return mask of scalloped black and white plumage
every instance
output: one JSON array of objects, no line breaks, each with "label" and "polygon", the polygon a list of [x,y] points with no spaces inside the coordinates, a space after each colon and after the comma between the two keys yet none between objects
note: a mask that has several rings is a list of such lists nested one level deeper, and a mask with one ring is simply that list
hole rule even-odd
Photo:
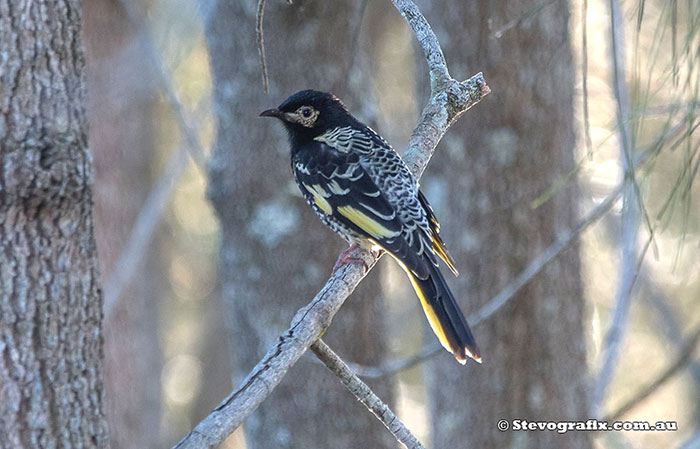
[{"label": "scalloped black and white plumage", "polygon": [[439,224],[431,207],[419,188],[415,179],[401,158],[386,141],[370,128],[354,118],[339,99],[328,93],[311,90],[305,90],[292,95],[277,108],[264,111],[261,115],[279,118],[288,132],[291,150],[291,164],[296,180],[303,195],[322,221],[351,244],[379,246],[393,256],[407,273],[417,294],[430,325],[440,342],[463,365],[468,356],[481,363],[480,352],[463,315],[438,267],[439,258],[457,275],[454,263],[439,235]]}]

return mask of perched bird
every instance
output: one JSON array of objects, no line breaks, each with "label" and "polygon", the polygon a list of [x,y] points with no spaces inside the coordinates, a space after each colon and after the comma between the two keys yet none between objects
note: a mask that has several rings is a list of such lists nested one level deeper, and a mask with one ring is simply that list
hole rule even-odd
[{"label": "perched bird", "polygon": [[393,256],[409,276],[430,325],[440,342],[460,363],[465,364],[468,356],[481,363],[480,352],[463,315],[438,267],[438,257],[457,275],[453,260],[439,234],[439,224],[430,205],[420,190],[415,179],[401,158],[386,141],[370,128],[353,117],[340,100],[331,94],[312,90],[305,90],[292,95],[277,108],[263,111],[260,116],[280,118],[288,133],[291,149],[291,165],[297,182],[306,200],[322,221],[352,245],[377,246]]}]

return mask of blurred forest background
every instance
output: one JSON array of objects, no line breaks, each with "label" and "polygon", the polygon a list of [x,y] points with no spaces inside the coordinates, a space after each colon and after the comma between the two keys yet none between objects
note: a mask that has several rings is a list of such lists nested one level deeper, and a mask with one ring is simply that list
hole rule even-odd
[{"label": "blurred forest background", "polygon": [[[386,257],[340,310],[325,339],[346,361],[362,365],[371,386],[430,448],[480,447],[700,447],[700,360],[696,349],[700,322],[700,229],[698,211],[700,60],[700,4],[695,0],[631,0],[423,1],[417,2],[440,39],[452,76],[463,80],[481,70],[493,92],[458,121],[443,139],[421,183],[441,222],[444,236],[462,274],[449,281],[468,316],[504,290],[557,240],[574,235],[573,243],[493,314],[475,326],[485,364],[458,366],[447,352],[429,352],[435,344],[404,274]],[[256,116],[299,89],[312,88],[336,92],[356,116],[376,129],[401,153],[430,91],[425,61],[411,31],[389,1],[268,1],[264,25],[270,92],[263,91],[256,39],[256,2],[232,0],[86,0],[82,2],[87,63],[89,139],[96,166],[95,190],[96,228],[105,299],[106,399],[113,448],[164,447],[175,443],[239,383],[301,307],[322,287],[344,243],[314,217],[293,185],[286,139],[281,127]],[[312,355],[305,355],[247,423],[226,441],[224,448],[307,447],[396,447],[394,440]],[[660,379],[649,396],[615,419],[678,422],[678,431],[562,435],[496,431],[497,419],[581,419],[609,417],[638,392]],[[433,354],[401,370],[382,369],[424,350]],[[600,205],[606,213],[590,216]]]}]

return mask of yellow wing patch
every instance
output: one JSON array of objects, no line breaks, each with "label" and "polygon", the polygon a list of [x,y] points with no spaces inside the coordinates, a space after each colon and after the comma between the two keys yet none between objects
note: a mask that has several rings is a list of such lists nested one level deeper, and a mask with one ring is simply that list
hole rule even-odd
[{"label": "yellow wing patch", "polygon": [[376,238],[389,238],[397,236],[400,232],[390,230],[380,223],[379,223],[361,211],[351,206],[341,206],[337,208],[338,212],[367,233]]},{"label": "yellow wing patch", "polygon": [[314,203],[325,213],[328,215],[332,215],[332,207],[328,201],[327,201],[326,197],[330,196],[321,185],[315,184],[317,185],[310,186],[306,184],[303,184],[309,193],[311,193],[314,199]]}]

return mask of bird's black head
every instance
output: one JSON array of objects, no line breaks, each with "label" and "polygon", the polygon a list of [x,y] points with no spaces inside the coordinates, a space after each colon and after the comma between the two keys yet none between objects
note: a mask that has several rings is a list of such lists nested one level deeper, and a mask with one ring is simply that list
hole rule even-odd
[{"label": "bird's black head", "polygon": [[289,133],[292,140],[298,142],[308,139],[312,139],[332,128],[358,124],[340,100],[332,94],[313,90],[303,90],[292,95],[277,108],[264,111],[259,115],[267,117],[275,117],[281,120]]}]

